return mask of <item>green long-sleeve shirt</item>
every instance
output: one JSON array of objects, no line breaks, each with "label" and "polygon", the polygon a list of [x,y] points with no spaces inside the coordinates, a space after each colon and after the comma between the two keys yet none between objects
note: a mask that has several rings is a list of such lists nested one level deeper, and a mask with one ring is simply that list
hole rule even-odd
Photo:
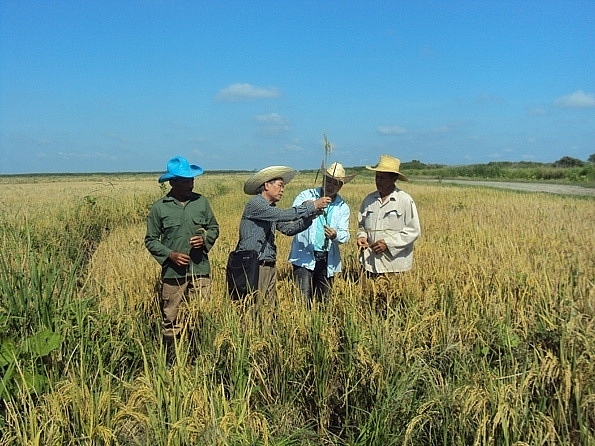
[{"label": "green long-sleeve shirt", "polygon": [[[162,267],[162,278],[178,278],[195,275],[210,275],[210,268],[208,253],[214,244],[219,235],[219,226],[207,199],[199,194],[193,193],[191,198],[183,205],[168,194],[153,204],[147,218],[147,230],[144,242],[147,249]],[[190,255],[191,263],[186,267],[179,267],[169,260],[168,256],[173,251],[178,251]],[[193,235],[203,235],[205,245],[200,249],[191,248],[189,240]]]}]

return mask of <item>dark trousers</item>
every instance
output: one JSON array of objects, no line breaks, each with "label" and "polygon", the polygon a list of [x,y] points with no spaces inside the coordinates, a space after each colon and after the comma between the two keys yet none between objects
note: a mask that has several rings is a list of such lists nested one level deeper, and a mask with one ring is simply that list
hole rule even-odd
[{"label": "dark trousers", "polygon": [[329,294],[332,286],[333,277],[327,277],[327,262],[326,255],[318,255],[315,264],[314,270],[310,270],[305,267],[293,266],[293,273],[294,279],[303,296],[306,298],[308,304],[312,303],[312,298],[316,298],[319,302]]}]

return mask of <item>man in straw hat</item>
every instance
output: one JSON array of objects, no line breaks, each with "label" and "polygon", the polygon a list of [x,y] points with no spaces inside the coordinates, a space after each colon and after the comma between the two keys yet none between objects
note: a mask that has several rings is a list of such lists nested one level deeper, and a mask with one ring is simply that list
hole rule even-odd
[{"label": "man in straw hat", "polygon": [[293,273],[296,283],[309,305],[314,297],[320,301],[329,294],[335,274],[341,271],[341,261],[339,245],[347,242],[350,237],[348,228],[350,215],[350,208],[338,193],[344,184],[350,182],[357,174],[347,175],[342,164],[335,162],[326,169],[322,169],[322,187],[308,189],[300,192],[292,205],[297,206],[305,201],[317,199],[324,196],[332,200],[323,213],[315,217],[311,226],[307,229],[297,234],[293,239],[289,259],[293,266]]},{"label": "man in straw hat", "polygon": [[256,311],[264,298],[270,299],[274,302],[276,298],[276,271],[277,248],[275,242],[275,229],[286,235],[293,235],[304,230],[312,223],[312,219],[330,203],[330,197],[320,197],[287,209],[278,209],[275,204],[282,198],[285,186],[294,178],[296,171],[290,167],[282,166],[271,166],[261,170],[253,175],[245,182],[244,189],[245,194],[254,195],[246,204],[241,218],[239,230],[239,239],[236,250],[252,250],[258,252],[260,261],[257,299],[255,307]]},{"label": "man in straw hat", "polygon": [[[361,251],[360,261],[366,272],[367,277],[374,279],[380,284],[377,288],[381,290],[386,287],[386,280],[389,276],[412,269],[413,259],[413,244],[419,237],[421,233],[420,223],[415,203],[411,196],[396,186],[397,180],[408,181],[406,177],[399,172],[400,160],[388,155],[381,155],[379,163],[375,167],[365,166],[370,170],[375,171],[375,182],[377,190],[365,197],[359,208],[358,217],[357,245]],[[380,297],[386,299],[386,292],[382,292]]]},{"label": "man in straw hat", "polygon": [[203,298],[209,296],[211,283],[210,274],[210,266],[208,254],[219,235],[219,226],[207,199],[203,195],[193,192],[194,178],[202,174],[204,169],[196,165],[191,165],[184,157],[177,156],[169,160],[166,171],[158,180],[160,184],[169,181],[171,189],[167,194],[153,204],[147,218],[147,229],[144,241],[146,247],[161,267],[162,286],[161,291],[162,328],[163,341],[170,365],[173,360],[175,352],[174,343],[182,329],[178,320],[178,314],[183,300],[194,294]]}]

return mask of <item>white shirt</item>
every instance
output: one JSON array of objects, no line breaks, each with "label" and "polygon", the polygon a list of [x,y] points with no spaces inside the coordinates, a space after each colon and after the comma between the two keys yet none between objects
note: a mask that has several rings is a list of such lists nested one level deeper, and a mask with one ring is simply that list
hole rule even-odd
[{"label": "white shirt", "polygon": [[384,240],[388,248],[384,253],[377,254],[370,248],[364,249],[360,257],[360,261],[365,270],[374,273],[401,272],[411,269],[413,262],[413,244],[421,234],[421,228],[415,203],[409,194],[395,187],[395,189],[383,203],[378,190],[365,197],[360,206],[358,214],[358,227],[357,238],[367,237],[369,246],[379,240]]}]

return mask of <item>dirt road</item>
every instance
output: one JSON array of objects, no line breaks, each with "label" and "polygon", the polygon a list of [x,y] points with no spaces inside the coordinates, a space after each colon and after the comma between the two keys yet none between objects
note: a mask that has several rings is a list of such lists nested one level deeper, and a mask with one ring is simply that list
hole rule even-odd
[{"label": "dirt road", "polygon": [[445,179],[440,180],[418,180],[421,181],[449,183],[464,185],[488,187],[511,189],[522,191],[552,193],[566,195],[574,195],[595,196],[595,188],[589,188],[580,186],[545,183],[532,183],[510,182],[486,181],[467,180]]}]

